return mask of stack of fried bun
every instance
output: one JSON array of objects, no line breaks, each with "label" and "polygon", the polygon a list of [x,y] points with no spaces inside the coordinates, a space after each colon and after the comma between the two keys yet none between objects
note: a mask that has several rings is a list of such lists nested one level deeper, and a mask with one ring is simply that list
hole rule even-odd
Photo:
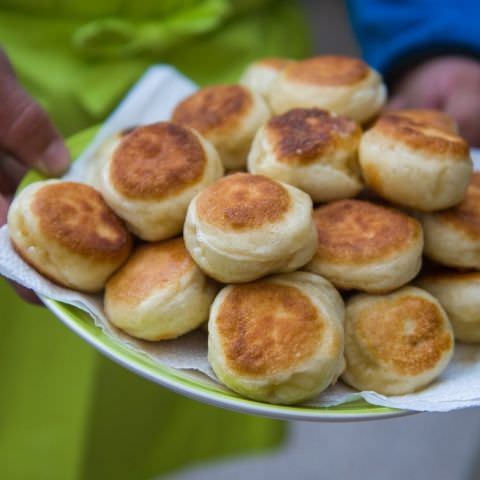
[{"label": "stack of fried bun", "polygon": [[155,342],[173,339],[208,323],[208,359],[220,382],[243,396],[265,402],[292,404],[307,400],[341,379],[352,387],[396,396],[423,388],[439,376],[452,358],[455,340],[480,343],[480,174],[473,174],[468,144],[458,135],[454,120],[434,110],[382,111],[387,92],[379,74],[357,58],[322,56],[300,61],[276,58],[259,60],[248,68],[237,85],[214,85],[199,90],[178,104],[169,121],[138,127],[111,137],[98,152],[95,186],[52,180],[32,184],[15,197],[8,215],[9,232],[16,251],[34,268],[60,285],[86,292],[104,291],[105,313],[111,323],[134,337]]}]

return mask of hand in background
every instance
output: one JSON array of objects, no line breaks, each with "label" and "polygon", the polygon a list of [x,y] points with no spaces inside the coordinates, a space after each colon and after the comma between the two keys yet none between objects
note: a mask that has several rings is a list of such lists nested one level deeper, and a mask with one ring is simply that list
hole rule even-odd
[{"label": "hand in background", "polygon": [[410,70],[397,82],[393,84],[391,100],[386,107],[394,109],[403,108],[431,108],[443,110],[455,119],[459,126],[460,134],[473,146],[480,146],[480,61],[456,56],[446,56],[432,59],[424,62]]},{"label": "hand in background", "polygon": [[[6,223],[8,207],[12,197],[22,177],[28,169],[34,168],[48,175],[59,175],[67,169],[69,164],[69,154],[62,139],[50,121],[46,113],[25,91],[16,80],[14,73],[6,55],[0,49],[0,201],[0,226]],[[17,285],[13,285],[24,300],[35,301],[36,297],[32,292]]]}]

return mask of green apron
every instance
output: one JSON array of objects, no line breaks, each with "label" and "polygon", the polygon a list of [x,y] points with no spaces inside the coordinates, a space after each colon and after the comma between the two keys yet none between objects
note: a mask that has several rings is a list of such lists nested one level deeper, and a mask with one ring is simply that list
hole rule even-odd
[{"label": "green apron", "polygon": [[[110,480],[143,480],[202,461],[229,457],[273,447],[282,439],[283,425],[279,422],[233,413],[186,399],[138,377],[103,357],[68,330],[46,310],[23,303],[4,281],[0,280],[0,330],[2,342],[0,355],[0,478],[10,480]],[[49,111],[57,126],[67,136],[105,118],[144,70],[153,63],[171,63],[200,84],[235,81],[243,68],[253,59],[264,56],[300,57],[309,53],[309,41],[304,23],[293,2],[285,1],[231,0],[143,1],[97,0],[2,0],[0,7],[0,39],[22,83]]]}]

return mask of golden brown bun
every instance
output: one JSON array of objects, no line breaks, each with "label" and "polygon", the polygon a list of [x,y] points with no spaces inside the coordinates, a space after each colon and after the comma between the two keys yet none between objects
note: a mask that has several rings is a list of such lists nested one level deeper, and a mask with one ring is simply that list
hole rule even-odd
[{"label": "golden brown bun", "polygon": [[328,201],[355,196],[362,189],[362,184],[357,157],[357,151],[361,133],[359,126],[352,120],[345,117],[337,117],[324,110],[315,108],[309,109],[296,108],[271,119],[258,131],[248,158],[248,168],[251,173],[262,174],[297,187],[309,194],[315,202]]},{"label": "golden brown bun", "polygon": [[268,95],[269,102],[276,115],[297,107],[306,108],[316,107],[326,109],[341,115],[345,115],[361,123],[365,122],[376,115],[383,105],[386,97],[386,89],[379,74],[359,59],[339,56],[318,56],[304,61],[292,62],[285,67],[274,81]]},{"label": "golden brown bun", "polygon": [[208,279],[194,263],[185,247],[181,237],[169,240],[140,246],[121,269],[107,281],[105,293],[105,311],[108,318],[114,325],[135,337],[147,340],[159,340],[175,338],[196,328],[207,320],[210,306],[218,289],[214,282]]},{"label": "golden brown bun", "polygon": [[388,295],[371,295],[361,294],[353,297],[347,302],[345,330],[345,345],[346,369],[342,377],[345,382],[360,390],[369,390],[388,395],[400,395],[413,392],[424,387],[441,374],[448,364],[453,354],[454,344],[453,333],[447,315],[437,300],[424,290],[412,287],[406,287]]},{"label": "golden brown bun", "polygon": [[304,272],[272,276],[253,283],[226,287],[217,296],[211,310],[209,324],[209,362],[220,380],[233,390],[253,399],[269,402],[287,404],[296,403],[307,399],[326,388],[335,381],[343,369],[343,332],[344,310],[341,297],[331,284],[319,276]]},{"label": "golden brown bun", "polygon": [[266,98],[273,81],[283,69],[291,61],[287,59],[274,57],[270,58],[264,58],[253,63],[247,67],[240,80],[241,84],[248,87]]},{"label": "golden brown bun", "polygon": [[480,343],[480,272],[461,272],[451,269],[443,269],[425,274],[419,277],[415,282],[421,287],[428,291],[442,304],[448,315],[453,327],[455,338],[462,341]]},{"label": "golden brown bun", "polygon": [[444,211],[420,215],[425,234],[425,254],[430,258],[440,263],[448,266],[480,269],[480,171],[472,174],[472,179],[462,202],[457,206]]},{"label": "golden brown bun", "polygon": [[288,192],[280,183],[272,181],[262,176],[255,176],[247,174],[238,173],[222,179],[203,192],[197,200],[197,212],[200,219],[217,228],[226,231],[239,231],[260,228],[266,224],[278,222],[283,219],[290,206],[290,198]]},{"label": "golden brown bun", "polygon": [[368,202],[357,200],[342,200],[315,209],[314,215],[318,236],[317,250],[312,260],[307,264],[306,269],[324,276],[340,289],[356,289],[369,292],[383,292],[390,291],[407,283],[416,276],[420,268],[423,245],[423,238],[421,226],[416,220],[398,211]]},{"label": "golden brown bun", "polygon": [[181,232],[189,202],[196,194],[223,174],[223,168],[217,153],[212,145],[192,129],[168,122],[161,122],[137,128],[123,138],[112,150],[101,176],[101,190],[106,200],[119,216],[125,220],[130,230],[142,239],[152,241],[169,238]]},{"label": "golden brown bun", "polygon": [[246,158],[254,136],[259,127],[269,118],[270,114],[268,107],[260,95],[247,87],[239,85],[219,85],[202,88],[178,104],[173,113],[172,118],[173,122],[196,129],[215,146],[226,169],[237,169],[244,168],[246,164]]},{"label": "golden brown bun", "polygon": [[189,207],[184,229],[184,236],[187,248],[198,265],[209,275],[219,281],[226,283],[247,282],[271,273],[293,271],[307,263],[314,254],[316,243],[316,233],[312,218],[312,203],[308,195],[292,186],[273,181],[267,177],[242,173],[237,173],[221,179],[195,197]]},{"label": "golden brown bun", "polygon": [[458,127],[454,119],[444,112],[432,109],[402,109],[398,110],[390,110],[382,116],[398,117],[407,119],[419,124],[435,128],[444,132],[456,135],[458,135]]},{"label": "golden brown bun", "polygon": [[112,153],[119,144],[127,135],[133,131],[136,127],[132,127],[130,128],[126,128],[107,137],[94,153],[92,160],[88,163],[86,171],[84,171],[84,182],[90,185],[96,189],[101,191],[101,180],[102,172]]},{"label": "golden brown bun", "polygon": [[472,164],[467,143],[459,136],[408,118],[387,114],[379,119],[375,125],[363,135],[360,143],[359,158],[363,176],[368,186],[381,196],[394,203],[423,211],[433,211],[447,208],[459,203],[464,196],[472,171]]},{"label": "golden brown bun", "polygon": [[8,214],[8,225],[10,237],[14,247],[24,260],[41,273],[58,284],[74,289],[87,292],[94,292],[102,289],[108,277],[128,258],[132,245],[132,238],[121,221],[108,206],[98,192],[88,185],[72,182],[61,182],[57,180],[49,180],[32,184],[26,188],[14,199]]}]

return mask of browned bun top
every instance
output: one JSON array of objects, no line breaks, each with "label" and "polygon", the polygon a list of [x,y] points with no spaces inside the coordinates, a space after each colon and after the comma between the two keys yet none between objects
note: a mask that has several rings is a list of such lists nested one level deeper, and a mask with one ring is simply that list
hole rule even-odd
[{"label": "browned bun top", "polygon": [[136,249],[127,262],[118,272],[111,277],[107,283],[107,289],[109,300],[114,300],[124,303],[138,303],[147,297],[153,292],[172,285],[178,285],[179,278],[190,270],[195,265],[184,245],[183,238],[176,238],[166,241],[141,245]]},{"label": "browned bun top", "polygon": [[401,295],[378,297],[374,303],[368,302],[355,318],[354,335],[371,357],[377,361],[388,365],[401,375],[418,375],[435,367],[438,362],[445,353],[452,348],[453,339],[451,334],[445,327],[445,314],[436,303],[413,293],[406,293]]},{"label": "browned bun top", "polygon": [[393,110],[386,113],[385,115],[403,118],[410,120],[418,124],[433,127],[444,132],[456,135],[458,131],[456,123],[449,115],[442,111],[431,109],[402,109],[400,110]]},{"label": "browned bun top", "polygon": [[197,214],[201,220],[223,230],[245,230],[258,228],[266,224],[280,221],[289,208],[290,202],[289,193],[281,184],[263,176],[244,173],[236,173],[220,179],[201,193],[197,199]]},{"label": "browned bun top", "polygon": [[225,132],[237,127],[242,118],[246,115],[253,105],[253,99],[251,93],[246,87],[239,85],[219,85],[202,88],[178,104],[173,113],[172,119],[176,123],[194,128],[201,133],[206,134],[210,132]]},{"label": "browned bun top", "polygon": [[318,238],[318,244],[316,258],[332,262],[358,264],[375,260],[381,260],[409,248],[411,244],[417,240],[421,234],[421,227],[416,220],[398,211],[368,202],[357,200],[340,200],[318,208],[314,212],[314,220],[317,228]]},{"label": "browned bun top", "polygon": [[131,236],[122,223],[116,216],[97,191],[88,185],[74,182],[59,182],[44,185],[35,193],[31,203],[31,209],[45,238],[63,246],[73,253],[88,256],[99,260],[107,258],[120,258],[129,253],[132,243]]},{"label": "browned bun top", "polygon": [[358,59],[344,56],[318,56],[305,60],[291,63],[285,67],[284,72],[285,78],[294,82],[322,86],[348,86],[356,84],[364,80],[368,75],[370,70],[367,64]]},{"label": "browned bun top", "polygon": [[287,59],[276,57],[267,57],[269,58],[264,58],[259,60],[254,63],[254,65],[258,66],[267,67],[278,71],[282,70],[285,66],[291,62],[292,61]]},{"label": "browned bun top", "polygon": [[435,217],[445,224],[447,224],[471,239],[480,242],[480,171],[473,174],[465,196],[461,203],[456,206],[446,210],[434,213]]},{"label": "browned bun top", "polygon": [[133,199],[146,200],[159,200],[179,193],[199,180],[203,175],[207,160],[202,144],[195,134],[187,128],[168,122],[162,122],[137,128],[125,136],[114,152],[110,165],[110,179],[117,191],[126,197]]},{"label": "browned bun top", "polygon": [[312,356],[323,336],[324,322],[309,298],[295,287],[262,281],[234,286],[224,299],[217,313],[216,325],[228,366],[239,373],[253,376],[270,375],[290,369]]},{"label": "browned bun top", "polygon": [[372,129],[372,130],[385,135],[395,141],[403,143],[416,150],[420,150],[426,153],[431,154],[451,155],[450,159],[464,160],[464,158],[469,156],[469,148],[467,143],[460,137],[454,133],[450,133],[444,129],[440,129],[430,124],[420,122],[403,116],[388,113],[381,116]]},{"label": "browned bun top", "polygon": [[308,164],[316,160],[318,156],[327,154],[341,148],[355,148],[360,139],[361,129],[353,120],[340,116],[333,116],[327,111],[316,108],[295,108],[283,114],[270,119],[266,126],[266,133],[278,160],[290,164]]}]

